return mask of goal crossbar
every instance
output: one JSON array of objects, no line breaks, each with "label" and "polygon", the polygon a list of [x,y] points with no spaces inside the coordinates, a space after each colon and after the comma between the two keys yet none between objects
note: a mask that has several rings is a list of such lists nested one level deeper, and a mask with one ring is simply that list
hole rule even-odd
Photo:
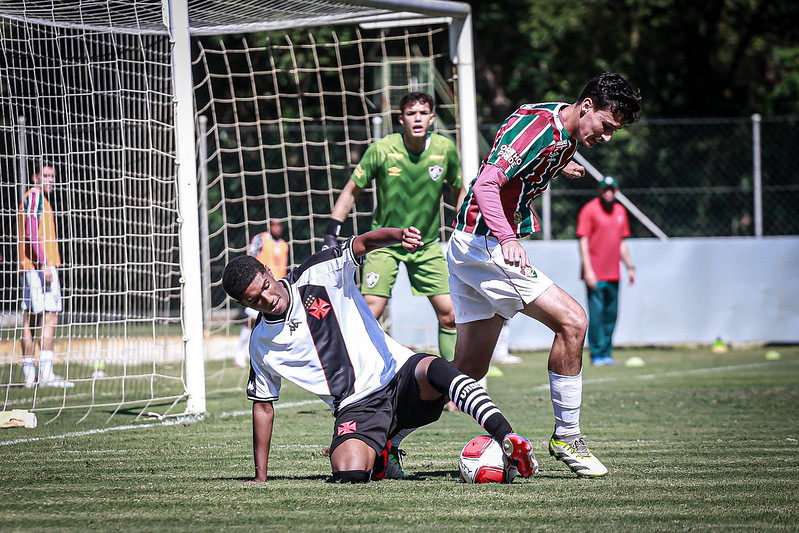
[{"label": "goal crossbar", "polygon": [[[241,0],[235,3],[236,9],[225,14],[218,2],[211,0],[188,0],[189,34],[196,36],[260,32],[302,27],[399,21],[431,17],[448,17],[463,19],[470,15],[470,6],[464,2],[404,0],[313,0],[271,1]],[[0,17],[21,22],[97,31],[142,34],[169,34],[168,13],[172,0],[142,0],[135,2],[111,0],[86,0],[79,2],[56,0],[27,0],[20,11],[18,2],[10,2],[0,5]]]}]

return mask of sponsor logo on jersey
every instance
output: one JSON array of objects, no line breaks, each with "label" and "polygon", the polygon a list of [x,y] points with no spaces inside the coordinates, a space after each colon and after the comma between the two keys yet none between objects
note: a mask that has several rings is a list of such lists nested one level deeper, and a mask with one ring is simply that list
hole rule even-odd
[{"label": "sponsor logo on jersey", "polygon": [[347,434],[351,434],[357,432],[357,425],[356,421],[350,421],[344,422],[338,426],[337,431],[337,435],[340,436]]},{"label": "sponsor logo on jersey", "polygon": [[432,161],[445,161],[446,157],[445,155],[441,154],[430,154],[428,158]]},{"label": "sponsor logo on jersey", "polygon": [[309,314],[315,318],[321,320],[329,313],[332,307],[329,303],[322,299],[312,295],[310,295],[305,302],[305,307]]},{"label": "sponsor logo on jersey", "polygon": [[301,322],[295,319],[291,319],[288,323],[288,326],[290,330],[290,334],[293,334],[299,327],[301,323]]},{"label": "sponsor logo on jersey", "polygon": [[396,152],[390,152],[386,154],[388,159],[403,159],[404,155],[404,154]]},{"label": "sponsor logo on jersey", "polygon": [[561,141],[557,141],[554,145],[554,150],[560,150],[566,148],[570,145],[570,141],[566,140],[559,140]]},{"label": "sponsor logo on jersey", "polygon": [[365,176],[365,171],[361,166],[359,163],[354,170],[352,174],[358,178],[361,178]]},{"label": "sponsor logo on jersey", "polygon": [[380,275],[375,272],[369,272],[366,276],[366,281],[367,287],[372,288],[376,285],[379,280]]},{"label": "sponsor logo on jersey", "polygon": [[443,174],[443,166],[435,165],[428,168],[430,179],[435,182],[439,180]]},{"label": "sponsor logo on jersey", "polygon": [[513,147],[509,145],[502,145],[499,150],[497,155],[499,159],[504,159],[508,164],[511,168],[519,165],[522,163],[522,159]]},{"label": "sponsor logo on jersey", "polygon": [[401,175],[401,168],[394,166],[387,168],[388,174],[391,177],[400,177]]}]

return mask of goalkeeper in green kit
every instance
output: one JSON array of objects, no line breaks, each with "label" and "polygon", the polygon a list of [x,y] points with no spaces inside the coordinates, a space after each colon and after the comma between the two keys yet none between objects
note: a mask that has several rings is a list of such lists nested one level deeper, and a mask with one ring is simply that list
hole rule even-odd
[{"label": "goalkeeper in green kit", "polygon": [[456,336],[454,308],[449,293],[449,270],[440,245],[440,210],[445,184],[449,185],[456,207],[463,199],[460,161],[455,144],[444,136],[429,132],[435,119],[433,97],[425,92],[409,92],[399,103],[401,132],[388,135],[370,145],[335,203],[324,239],[325,246],[336,246],[341,226],[349,215],[357,195],[374,179],[377,197],[371,228],[416,226],[421,232],[421,239],[425,245],[410,253],[398,245],[382,248],[367,255],[363,270],[361,292],[376,319],[383,314],[396,279],[400,261],[405,264],[414,294],[427,296],[437,315],[439,352],[448,362],[453,359]]}]

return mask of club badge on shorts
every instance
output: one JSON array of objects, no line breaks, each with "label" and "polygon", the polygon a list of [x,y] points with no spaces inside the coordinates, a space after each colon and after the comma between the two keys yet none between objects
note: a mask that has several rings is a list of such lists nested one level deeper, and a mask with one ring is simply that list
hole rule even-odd
[{"label": "club badge on shorts", "polygon": [[428,168],[430,179],[435,182],[439,180],[443,173],[444,168],[438,165],[435,165]]},{"label": "club badge on shorts", "polygon": [[366,276],[365,278],[367,287],[372,288],[376,285],[379,280],[380,275],[375,272],[369,272]]}]

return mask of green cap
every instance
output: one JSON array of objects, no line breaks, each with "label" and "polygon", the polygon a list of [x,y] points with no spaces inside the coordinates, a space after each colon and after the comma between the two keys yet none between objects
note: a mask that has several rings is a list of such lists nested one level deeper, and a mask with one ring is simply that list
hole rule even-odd
[{"label": "green cap", "polygon": [[609,187],[618,188],[619,186],[616,178],[610,175],[605,175],[599,183],[599,187],[604,188]]}]

